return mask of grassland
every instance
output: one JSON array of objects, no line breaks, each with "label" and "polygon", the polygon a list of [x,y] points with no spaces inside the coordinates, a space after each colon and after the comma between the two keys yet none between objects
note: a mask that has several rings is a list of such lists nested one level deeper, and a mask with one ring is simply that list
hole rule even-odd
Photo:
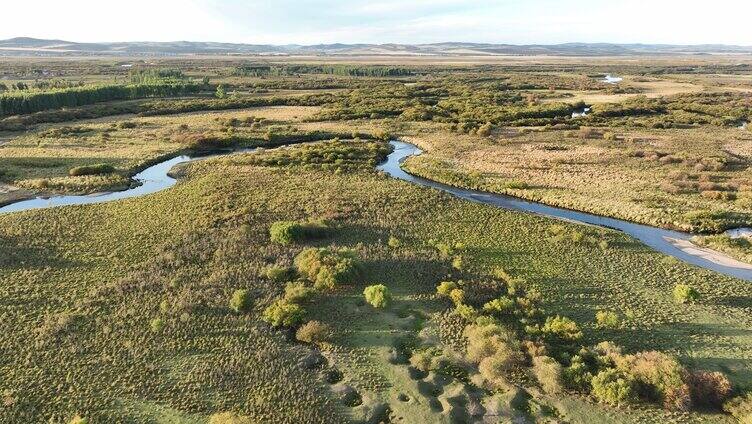
[{"label": "grassland", "polygon": [[[261,142],[269,128],[281,123],[288,125],[318,112],[316,107],[279,107],[248,108],[242,112],[221,112],[145,118],[139,117],[102,118],[91,121],[80,121],[73,125],[51,124],[41,126],[37,130],[13,138],[4,145],[0,154],[3,158],[1,179],[6,183],[20,188],[41,190],[45,192],[70,192],[87,193],[128,187],[131,183],[129,177],[150,164],[162,159],[195,148],[191,143],[197,137],[237,140],[236,144],[250,144],[252,139]],[[70,170],[77,167],[103,163],[112,165],[117,172],[103,175],[71,176]]]},{"label": "grassland", "polygon": [[[409,161],[406,166],[413,173],[457,185],[504,193],[553,205],[659,226],[685,230],[714,232],[750,224],[750,173],[747,165],[749,158],[742,149],[752,140],[752,133],[738,129],[716,130],[710,134],[695,130],[627,130],[549,131],[508,129],[499,131],[483,139],[471,136],[460,136],[439,132],[415,136],[410,139],[427,149],[427,153]],[[726,217],[706,220],[713,215],[722,213]]]},{"label": "grassland", "polygon": [[[327,421],[329,413],[346,418],[349,411],[328,401],[316,371],[300,371],[295,362],[307,355],[305,347],[285,341],[284,332],[269,331],[257,316],[284,287],[262,276],[269,263],[288,264],[299,247],[281,247],[268,241],[268,226],[277,219],[327,218],[336,222],[332,236],[315,244],[353,247],[364,261],[365,272],[359,281],[313,303],[307,317],[331,324],[337,337],[321,351],[370,405],[386,401],[398,417],[442,417],[441,410],[432,410],[420,380],[410,379],[406,366],[390,364],[385,357],[397,337],[444,324],[439,318],[447,305],[433,294],[437,283],[448,276],[478,281],[497,265],[529,281],[542,291],[546,310],[575,318],[585,328],[585,344],[607,337],[632,349],[659,349],[678,353],[685,362],[704,369],[723,370],[742,388],[750,382],[749,285],[670,261],[619,234],[594,232],[593,236],[611,243],[606,252],[596,245],[557,244],[545,230],[554,222],[467,203],[365,171],[347,173],[244,165],[243,156],[191,165],[187,180],[172,190],[143,198],[92,207],[73,207],[3,216],[3,287],[6,357],[2,369],[11,405],[1,410],[6,421],[64,418],[79,412],[96,420],[155,420],[172,413],[198,419],[218,410],[237,410],[258,419]],[[581,399],[570,401],[596,413],[623,415],[624,419],[716,420],[719,416],[669,415],[650,407],[619,413]],[[377,313],[361,302],[362,287],[378,280],[393,289],[395,302],[391,309]],[[593,325],[596,310],[613,310],[633,316],[625,328],[604,333]],[[432,245],[438,242],[465,244],[466,269],[458,273]],[[231,291],[247,287],[254,295],[253,313],[238,317],[226,308]],[[675,305],[670,291],[677,282],[690,282],[703,293],[703,301],[692,306]],[[154,333],[149,324],[156,316],[164,320],[164,328]],[[404,242],[396,251],[385,244],[391,235]],[[405,403],[396,399],[402,392],[414,400]],[[192,231],[182,226],[185,221],[194,222]],[[559,405],[559,414],[574,413]]]},{"label": "grassland", "polygon": [[[205,422],[215,413],[234,412],[253,422],[472,422],[480,419],[539,422],[733,422],[718,406],[672,409],[644,396],[628,407],[603,405],[590,391],[569,388],[554,393],[540,381],[530,362],[543,351],[568,370],[576,357],[604,340],[623,346],[624,355],[654,350],[675,356],[688,376],[704,370],[724,373],[737,395],[752,390],[752,285],[692,267],[658,254],[623,234],[468,203],[440,192],[391,179],[373,169],[386,153],[389,134],[420,144],[426,153],[405,163],[409,171],[452,184],[506,193],[558,205],[662,226],[711,231],[750,223],[749,135],[731,123],[748,112],[741,92],[748,82],[730,63],[707,64],[704,58],[695,66],[708,72],[677,77],[669,63],[609,63],[584,66],[561,59],[536,72],[527,61],[501,66],[428,66],[418,60],[400,77],[347,77],[313,74],[247,76],[238,62],[162,62],[239,94],[217,99],[207,90],[189,98],[129,101],[99,105],[94,117],[71,110],[8,118],[24,124],[21,130],[6,133],[0,151],[1,182],[29,193],[90,192],[127,186],[133,173],[156,160],[183,152],[259,145],[268,149],[191,163],[176,170],[182,181],[170,190],[116,202],[0,215],[0,382],[3,393],[2,422],[69,422],[76,414],[95,422]],[[514,315],[493,318],[527,346],[497,385],[470,355],[465,331],[489,301],[506,296],[514,298]],[[327,290],[312,290],[293,258],[307,248],[348,249],[359,264],[354,278]],[[608,114],[627,111],[636,115],[571,118],[577,95],[648,96],[661,103],[647,114],[630,102],[603,105]],[[302,322],[276,329],[267,323],[267,308],[287,298],[291,280],[304,287]],[[114,64],[80,62],[50,65],[69,78],[88,72],[87,81],[104,81],[123,72]],[[322,229],[319,235],[284,244],[270,240],[270,227],[278,222],[314,223]],[[582,335],[564,344],[537,333],[555,315],[571,318]],[[315,342],[299,341],[295,331],[307,320],[327,325],[332,337]],[[363,299],[364,288],[378,283],[388,287],[393,301],[385,308],[374,308]],[[110,164],[115,172],[91,176],[69,176],[73,167]],[[623,88],[598,83],[599,74],[618,71],[629,78]],[[695,302],[677,303],[674,288],[684,283],[701,295]],[[452,282],[463,289],[451,299],[436,293],[441,282]],[[247,290],[249,308],[230,306],[238,290]],[[276,99],[277,106],[252,107],[257,98]],[[8,65],[5,71],[24,81],[23,70]],[[617,324],[603,325],[603,312],[614,314]],[[743,256],[750,246],[735,246],[733,253]],[[719,246],[725,241],[708,238],[704,242]],[[311,140],[304,146],[274,147]]]}]

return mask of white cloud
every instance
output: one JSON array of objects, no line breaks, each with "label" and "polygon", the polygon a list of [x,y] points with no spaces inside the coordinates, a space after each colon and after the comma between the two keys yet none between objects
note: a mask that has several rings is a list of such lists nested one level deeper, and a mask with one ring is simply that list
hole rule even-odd
[{"label": "white cloud", "polygon": [[752,45],[751,2],[747,0],[716,0],[712,3],[674,0],[614,0],[599,3],[588,0],[463,0],[277,0],[273,2],[258,0],[131,0],[119,3],[87,0],[31,0],[0,5],[0,12],[5,19],[0,27],[0,38],[23,36],[58,38],[75,41],[180,40],[286,44],[347,43],[421,43],[445,41],[468,41],[523,44],[576,42],[630,42],[686,44],[717,43]]}]

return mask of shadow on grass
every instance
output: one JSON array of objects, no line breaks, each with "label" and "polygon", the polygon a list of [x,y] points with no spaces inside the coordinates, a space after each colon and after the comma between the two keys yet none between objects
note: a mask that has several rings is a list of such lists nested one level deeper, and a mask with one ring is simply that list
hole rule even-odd
[{"label": "shadow on grass", "polygon": [[76,263],[68,259],[64,259],[55,248],[47,246],[24,246],[22,238],[4,235],[0,235],[0,269],[46,268],[66,268],[74,266]]}]

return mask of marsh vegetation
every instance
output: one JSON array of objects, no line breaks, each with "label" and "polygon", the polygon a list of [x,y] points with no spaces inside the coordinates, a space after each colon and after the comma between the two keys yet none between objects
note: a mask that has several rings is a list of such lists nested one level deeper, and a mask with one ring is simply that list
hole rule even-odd
[{"label": "marsh vegetation", "polygon": [[[3,406],[0,421],[105,422],[471,422],[494,417],[535,422],[742,422],[749,419],[752,384],[752,285],[672,260],[620,233],[487,207],[386,177],[374,168],[391,151],[387,140],[396,135],[418,143],[427,153],[404,164],[409,171],[454,185],[493,191],[650,224],[712,233],[749,223],[749,134],[734,125],[751,114],[744,82],[733,79],[712,88],[704,78],[728,68],[699,66],[683,77],[707,91],[644,97],[643,79],[675,82],[675,69],[661,65],[567,66],[317,66],[168,60],[130,72],[72,62],[46,64],[75,80],[87,72],[85,85],[35,85],[22,68],[4,64],[16,87],[1,95],[24,98],[111,84],[114,72],[122,85],[195,85],[195,91],[161,92],[158,99],[131,95],[57,107],[55,102],[0,119],[4,132],[0,153],[0,181],[40,193],[89,193],[126,185],[133,174],[154,161],[182,153],[242,147],[262,147],[257,151],[195,161],[176,170],[181,182],[171,189],[148,196],[92,206],[76,206],[0,215],[0,296]],[[613,96],[584,117],[572,118],[579,94]],[[620,84],[607,84],[592,76],[611,72],[626,77]]]}]

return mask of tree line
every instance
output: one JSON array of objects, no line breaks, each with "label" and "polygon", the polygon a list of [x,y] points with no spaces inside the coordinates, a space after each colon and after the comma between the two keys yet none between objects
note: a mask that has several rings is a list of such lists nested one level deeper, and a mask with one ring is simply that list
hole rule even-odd
[{"label": "tree line", "polygon": [[201,89],[200,85],[190,82],[167,82],[161,83],[91,86],[77,87],[36,92],[22,92],[4,93],[0,95],[0,116],[6,116],[32,113],[41,111],[66,107],[74,107],[108,101],[155,97],[163,97],[180,95],[197,92]]},{"label": "tree line", "polygon": [[400,76],[410,76],[415,74],[412,69],[402,67],[386,66],[379,65],[375,66],[333,65],[278,65],[256,64],[248,64],[239,66],[235,69],[234,74],[241,76],[280,76],[304,74],[323,74],[345,76],[393,77]]}]

